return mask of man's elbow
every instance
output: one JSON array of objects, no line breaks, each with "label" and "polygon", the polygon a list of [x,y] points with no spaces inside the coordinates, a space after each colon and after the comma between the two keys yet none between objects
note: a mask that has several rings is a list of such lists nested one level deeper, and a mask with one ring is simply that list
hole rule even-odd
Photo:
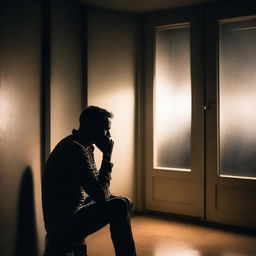
[{"label": "man's elbow", "polygon": [[99,203],[103,203],[104,202],[108,199],[109,199],[110,196],[108,191],[101,191],[100,194],[99,192],[95,198],[95,201]]}]

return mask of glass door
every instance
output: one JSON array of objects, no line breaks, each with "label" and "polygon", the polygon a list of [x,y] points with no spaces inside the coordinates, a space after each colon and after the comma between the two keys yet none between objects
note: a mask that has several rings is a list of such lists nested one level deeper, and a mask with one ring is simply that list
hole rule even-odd
[{"label": "glass door", "polygon": [[247,227],[256,227],[256,67],[256,14],[248,4],[228,5],[217,3],[205,9],[196,8],[149,14],[146,15],[145,32],[146,43],[145,62],[145,172],[145,187],[146,209],[151,210],[198,217],[208,221]]},{"label": "glass door", "polygon": [[200,15],[190,15],[178,12],[171,12],[159,15],[147,15],[146,34],[147,49],[146,54],[146,77],[145,94],[146,98],[145,119],[146,123],[145,130],[146,138],[145,143],[146,209],[151,210],[199,217],[203,217],[203,100],[202,57],[202,33],[199,20]]},{"label": "glass door", "polygon": [[228,17],[222,16],[220,18],[215,15],[208,19],[208,28],[209,26],[207,41],[208,42],[207,57],[209,60],[207,68],[208,72],[207,83],[207,100],[209,103],[206,107],[206,161],[207,183],[206,189],[207,197],[206,206],[207,220],[229,224],[250,227],[256,226],[256,119],[256,15],[249,15]]}]

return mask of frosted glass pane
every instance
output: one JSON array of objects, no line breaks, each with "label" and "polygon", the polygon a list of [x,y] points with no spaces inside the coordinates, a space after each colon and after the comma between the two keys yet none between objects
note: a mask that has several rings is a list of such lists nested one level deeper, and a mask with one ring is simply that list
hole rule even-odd
[{"label": "frosted glass pane", "polygon": [[154,167],[157,168],[177,169],[190,171],[191,135],[191,87],[190,64],[190,29],[189,25],[181,25],[174,27],[170,27],[163,29],[156,30],[155,76],[154,101]]},{"label": "frosted glass pane", "polygon": [[219,27],[219,114],[220,144],[220,175],[226,175],[248,177],[256,177],[256,19],[255,18],[245,18],[242,20],[228,20],[220,22]]}]

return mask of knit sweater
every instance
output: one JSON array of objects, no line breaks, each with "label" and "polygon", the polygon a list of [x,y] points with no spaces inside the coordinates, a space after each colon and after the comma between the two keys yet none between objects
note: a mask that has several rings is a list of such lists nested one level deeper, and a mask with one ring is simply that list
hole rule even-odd
[{"label": "knit sweater", "polygon": [[[59,142],[50,155],[45,165],[42,181],[42,200],[45,225],[47,231],[51,229],[56,224],[65,218],[71,216],[88,201],[92,200],[99,202],[105,201],[110,196],[109,188],[111,177],[112,164],[105,160],[102,160],[101,169],[98,171],[95,164],[93,151],[94,147],[91,145],[86,147],[79,143],[77,140],[76,130],[73,130],[73,134],[65,138]],[[85,192],[89,195],[90,200],[85,198]]]}]

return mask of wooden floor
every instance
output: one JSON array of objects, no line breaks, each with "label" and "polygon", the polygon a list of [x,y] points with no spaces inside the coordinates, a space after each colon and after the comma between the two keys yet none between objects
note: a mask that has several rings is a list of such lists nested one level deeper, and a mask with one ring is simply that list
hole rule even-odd
[{"label": "wooden floor", "polygon": [[[137,256],[256,256],[256,237],[245,233],[238,233],[226,230],[203,226],[191,223],[181,222],[168,218],[148,216],[137,216],[132,218],[133,232],[137,250]],[[109,228],[108,226],[103,229],[88,237],[86,240],[88,248],[88,256],[115,256],[109,232]]]}]

